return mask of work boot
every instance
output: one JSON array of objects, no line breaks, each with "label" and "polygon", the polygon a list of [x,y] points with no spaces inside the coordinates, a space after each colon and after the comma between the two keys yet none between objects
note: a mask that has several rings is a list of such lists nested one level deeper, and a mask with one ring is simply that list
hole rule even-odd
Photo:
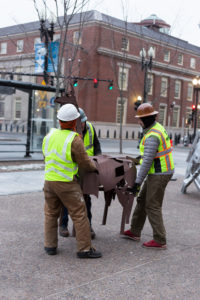
[{"label": "work boot", "polygon": [[67,226],[59,226],[59,235],[63,237],[68,237],[69,235],[69,231]]},{"label": "work boot", "polygon": [[45,252],[49,255],[56,255],[57,253],[57,248],[55,247],[44,247]]},{"label": "work boot", "polygon": [[123,238],[124,237],[131,239],[135,241],[139,241],[138,242],[140,241],[140,236],[136,236],[129,230],[125,231],[124,232]]},{"label": "work boot", "polygon": [[142,247],[143,246],[145,248],[152,249],[165,250],[167,248],[166,245],[167,244],[162,244],[158,243],[154,240],[153,240],[143,243]]},{"label": "work boot", "polygon": [[93,229],[91,225],[90,229],[91,231],[91,239],[95,239],[96,235],[96,234]]},{"label": "work boot", "polygon": [[97,252],[95,248],[91,247],[90,250],[85,251],[81,251],[77,252],[77,257],[80,258],[98,258],[102,257],[101,251],[100,253],[98,250]]}]

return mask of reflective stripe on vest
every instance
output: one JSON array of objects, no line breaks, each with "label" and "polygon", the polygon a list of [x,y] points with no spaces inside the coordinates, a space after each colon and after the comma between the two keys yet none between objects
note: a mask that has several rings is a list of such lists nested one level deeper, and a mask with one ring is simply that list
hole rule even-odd
[{"label": "reflective stripe on vest", "polygon": [[92,124],[90,122],[86,122],[86,133],[84,137],[84,144],[86,151],[89,156],[93,156],[94,154],[94,144],[93,146],[94,140],[94,130]]},{"label": "reflective stripe on vest", "polygon": [[[48,135],[44,138],[43,145],[43,153],[45,157],[45,179],[51,181],[72,181],[74,176],[78,172],[78,168],[77,164],[72,161],[71,156],[71,144],[73,140],[77,133],[71,131],[65,130],[52,129]],[[59,140],[61,145],[63,144],[62,149],[62,153],[60,153],[54,148],[58,148]],[[51,138],[55,137],[52,135],[56,135],[56,141],[55,146],[50,144],[52,143]],[[50,146],[53,149],[48,150]]]},{"label": "reflective stripe on vest", "polygon": [[152,165],[148,173],[150,174],[158,172],[158,173],[163,172],[161,173],[166,172],[174,169],[174,165],[172,155],[172,148],[170,142],[170,140],[164,128],[161,124],[157,123],[144,135],[144,136],[140,144],[140,151],[142,156],[144,152],[144,147],[145,141],[148,137],[153,136],[157,136],[160,142],[160,143],[158,147],[158,152],[157,152]]}]

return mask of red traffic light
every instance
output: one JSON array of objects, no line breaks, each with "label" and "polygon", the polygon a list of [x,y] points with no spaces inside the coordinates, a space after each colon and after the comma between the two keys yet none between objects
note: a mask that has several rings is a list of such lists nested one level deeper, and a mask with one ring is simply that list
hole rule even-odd
[{"label": "red traffic light", "polygon": [[98,86],[98,81],[95,77],[95,79],[93,79],[94,87],[95,88],[99,87]]},{"label": "red traffic light", "polygon": [[192,110],[195,110],[196,108],[196,106],[194,105],[192,105]]}]

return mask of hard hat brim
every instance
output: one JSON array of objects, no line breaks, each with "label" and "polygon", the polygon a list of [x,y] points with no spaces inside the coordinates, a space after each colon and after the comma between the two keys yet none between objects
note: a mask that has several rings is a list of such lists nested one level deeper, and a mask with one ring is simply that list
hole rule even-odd
[{"label": "hard hat brim", "polygon": [[140,116],[136,115],[134,116],[137,118],[139,118],[146,117],[158,114],[158,111],[154,111],[154,112],[141,115]]}]

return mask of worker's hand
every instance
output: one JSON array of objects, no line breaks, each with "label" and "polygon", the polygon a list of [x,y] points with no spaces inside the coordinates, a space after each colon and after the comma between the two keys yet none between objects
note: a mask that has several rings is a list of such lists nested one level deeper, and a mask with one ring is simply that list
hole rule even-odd
[{"label": "worker's hand", "polygon": [[134,184],[132,188],[128,188],[128,191],[134,195],[135,196],[137,196],[140,190],[140,186],[142,186],[138,183],[134,183]]}]

